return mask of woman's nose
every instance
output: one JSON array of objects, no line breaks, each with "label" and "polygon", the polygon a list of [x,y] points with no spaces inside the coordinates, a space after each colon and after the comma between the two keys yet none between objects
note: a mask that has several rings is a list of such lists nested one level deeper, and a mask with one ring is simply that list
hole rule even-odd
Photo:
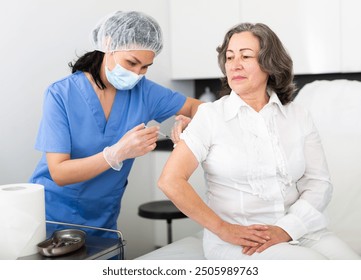
[{"label": "woman's nose", "polygon": [[243,67],[242,59],[240,58],[236,58],[233,60],[232,69],[242,69]]}]

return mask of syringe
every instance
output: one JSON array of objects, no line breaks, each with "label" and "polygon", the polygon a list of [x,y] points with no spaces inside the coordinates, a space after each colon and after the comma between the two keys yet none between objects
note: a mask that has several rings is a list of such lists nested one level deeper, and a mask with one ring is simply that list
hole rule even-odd
[{"label": "syringe", "polygon": [[[168,139],[170,139],[170,137],[162,132],[160,131],[158,131],[158,134]],[[144,126],[144,128],[148,128],[148,126]]]}]

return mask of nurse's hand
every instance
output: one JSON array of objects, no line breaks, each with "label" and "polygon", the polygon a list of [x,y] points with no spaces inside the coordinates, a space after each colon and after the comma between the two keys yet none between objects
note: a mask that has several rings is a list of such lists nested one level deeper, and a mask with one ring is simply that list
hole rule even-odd
[{"label": "nurse's hand", "polygon": [[127,132],[118,142],[110,147],[106,147],[103,152],[104,157],[108,163],[112,168],[116,170],[120,170],[122,162],[127,159],[131,158],[135,158],[143,155],[155,149],[156,143],[158,137],[159,127],[155,126],[145,128],[145,124],[140,124]]},{"label": "nurse's hand", "polygon": [[271,246],[280,243],[284,242],[288,242],[292,239],[288,234],[288,233],[281,228],[277,226],[268,225],[269,229],[270,230],[268,230],[270,238],[267,242],[258,244],[258,246],[246,246],[244,247],[242,252],[247,255],[251,255],[255,253],[255,252],[260,253],[262,252]]},{"label": "nurse's hand", "polygon": [[181,115],[179,115],[175,117],[176,122],[174,124],[172,128],[171,134],[171,138],[174,144],[177,144],[180,140],[180,135],[190,122],[191,120],[191,118]]},{"label": "nurse's hand", "polygon": [[242,246],[251,247],[256,247],[267,242],[270,239],[268,231],[268,226],[257,224],[249,226],[245,226],[234,224],[232,224],[225,222],[222,226],[220,231],[217,233],[220,238],[225,241],[232,244]]}]

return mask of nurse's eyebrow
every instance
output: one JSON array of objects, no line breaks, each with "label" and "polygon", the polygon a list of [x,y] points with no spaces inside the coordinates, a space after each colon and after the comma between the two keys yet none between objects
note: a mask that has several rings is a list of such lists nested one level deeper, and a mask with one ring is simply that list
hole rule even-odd
[{"label": "nurse's eyebrow", "polygon": [[[136,57],[132,55],[131,54],[132,57],[137,63],[142,65],[143,63]],[[143,66],[147,66],[147,67],[152,65],[154,63],[151,63]]]}]

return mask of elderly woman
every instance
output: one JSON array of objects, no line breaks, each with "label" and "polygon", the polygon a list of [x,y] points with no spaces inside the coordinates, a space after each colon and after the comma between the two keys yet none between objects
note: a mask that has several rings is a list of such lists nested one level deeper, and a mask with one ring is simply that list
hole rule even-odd
[{"label": "elderly woman", "polygon": [[[291,102],[294,91],[292,61],[274,32],[264,24],[242,23],[227,31],[222,45],[217,48],[219,65],[224,75],[223,97],[213,103],[201,104],[197,113],[181,137],[166,164],[159,180],[159,186],[178,208],[205,228],[203,240],[205,257],[209,259],[356,259],[360,258],[347,245],[327,229],[327,220],[323,212],[331,199],[332,189],[326,162],[319,136],[308,112]],[[203,202],[188,181],[200,162],[204,170],[207,186],[207,203]]]}]

